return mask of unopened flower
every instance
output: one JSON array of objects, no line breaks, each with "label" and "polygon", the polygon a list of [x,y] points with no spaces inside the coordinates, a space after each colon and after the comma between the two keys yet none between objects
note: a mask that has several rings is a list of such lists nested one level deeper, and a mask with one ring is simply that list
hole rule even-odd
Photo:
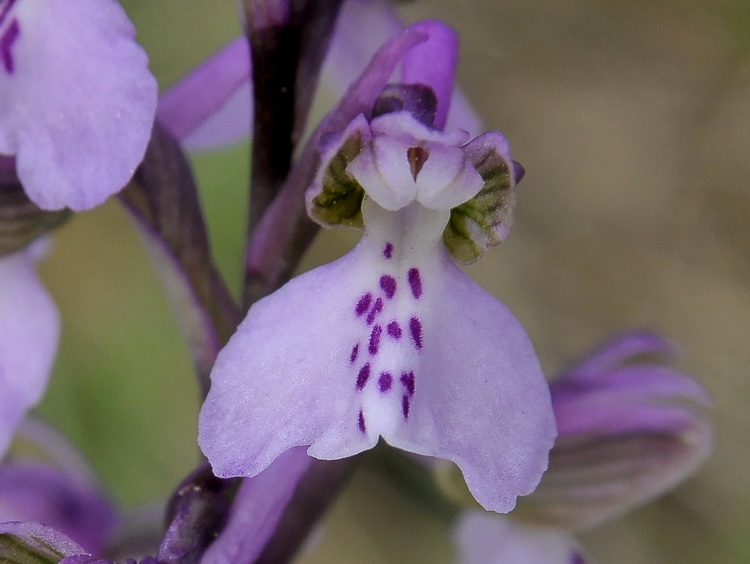
[{"label": "unopened flower", "polygon": [[535,492],[519,501],[517,509],[508,518],[474,511],[465,511],[457,522],[456,532],[461,564],[576,564],[588,561],[572,533],[592,528],[662,494],[690,476],[705,460],[711,450],[712,429],[707,412],[711,402],[710,397],[698,383],[678,371],[646,358],[650,355],[674,354],[674,345],[657,335],[639,332],[625,335],[610,342],[552,383],[551,389],[559,435],[550,457],[550,467]]},{"label": "unopened flower", "polygon": [[13,157],[17,175],[29,198],[43,209],[87,209],[99,204],[126,184],[143,156],[151,131],[156,106],[157,84],[147,67],[147,55],[133,40],[135,31],[122,8],[113,0],[3,0],[0,5],[0,154]]}]

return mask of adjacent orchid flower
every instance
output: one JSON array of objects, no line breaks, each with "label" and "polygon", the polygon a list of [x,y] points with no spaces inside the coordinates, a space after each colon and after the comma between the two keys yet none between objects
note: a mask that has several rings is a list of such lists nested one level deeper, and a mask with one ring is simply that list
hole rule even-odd
[{"label": "adjacent orchid flower", "polygon": [[59,325],[57,312],[34,270],[33,249],[26,246],[35,238],[62,220],[63,214],[43,214],[33,206],[8,207],[6,197],[21,186],[30,200],[43,209],[52,210],[68,207],[78,211],[98,204],[125,185],[143,156],[151,132],[157,97],[156,81],[147,68],[147,56],[133,40],[134,29],[121,7],[112,0],[1,0],[0,7],[0,156],[0,187],[3,197],[0,225],[0,454],[4,451],[13,432],[28,408],[37,403],[44,391],[56,349]]},{"label": "adjacent orchid flower", "polygon": [[16,172],[29,198],[43,209],[87,209],[99,204],[126,184],[142,158],[151,133],[157,98],[157,84],[147,67],[147,55],[133,40],[135,31],[122,8],[113,0],[1,0],[0,9],[0,154],[15,158]]},{"label": "adjacent orchid flower", "polygon": [[674,354],[674,345],[657,335],[638,331],[615,339],[558,379],[551,386],[553,405],[560,434],[550,456],[550,467],[535,492],[519,501],[517,509],[508,518],[474,511],[465,511],[456,524],[456,536],[462,564],[576,564],[588,561],[572,533],[592,528],[664,493],[694,473],[706,459],[711,449],[713,429],[706,414],[712,400],[698,383],[677,371],[645,359],[651,354]]},{"label": "adjacent orchid flower", "polygon": [[465,132],[433,130],[404,110],[367,120],[360,115],[326,147],[320,172],[307,197],[309,215],[324,225],[365,226],[359,246],[337,261],[304,274],[254,306],[218,358],[212,373],[212,387],[201,412],[199,442],[218,476],[256,476],[286,449],[309,444],[308,455],[323,459],[343,458],[373,447],[381,436],[392,445],[420,454],[445,458],[458,463],[474,496],[489,510],[510,511],[518,495],[530,493],[537,486],[555,435],[548,389],[530,342],[520,324],[503,305],[471,281],[455,264],[450,254],[465,262],[478,258],[486,246],[504,239],[510,224],[515,172],[506,141],[498,132],[487,133],[467,144]]}]

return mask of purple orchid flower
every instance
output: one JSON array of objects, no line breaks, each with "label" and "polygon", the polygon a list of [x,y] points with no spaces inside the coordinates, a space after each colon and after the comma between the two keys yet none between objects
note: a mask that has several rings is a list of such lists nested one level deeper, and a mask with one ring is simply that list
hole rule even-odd
[{"label": "purple orchid flower", "polygon": [[0,4],[0,104],[3,108],[0,123],[0,154],[13,157],[17,175],[29,198],[43,209],[88,209],[101,203],[127,183],[144,154],[151,132],[157,100],[157,84],[147,67],[147,55],[133,40],[135,31],[122,8],[114,0],[3,0]]},{"label": "purple orchid flower", "polygon": [[[465,131],[441,131],[450,107],[446,97],[452,92],[454,56],[432,58],[447,63],[445,70],[422,74],[439,98],[434,120],[428,127],[405,111],[385,114],[370,121],[360,115],[340,134],[327,140],[318,178],[307,193],[308,213],[321,224],[365,227],[361,243],[342,259],[300,276],[254,306],[213,366],[211,390],[201,411],[199,441],[218,477],[258,475],[286,450],[307,444],[309,455],[326,460],[347,457],[374,446],[379,438],[408,451],[452,460],[459,465],[474,496],[489,510],[510,511],[518,495],[531,493],[542,475],[555,434],[549,392],[532,347],[521,325],[503,305],[471,281],[456,265],[450,255],[463,262],[477,259],[488,245],[502,241],[510,227],[515,173],[506,140],[494,131],[467,143]],[[424,22],[415,28],[430,38],[444,39],[423,42],[424,47],[438,53],[455,49],[455,35],[439,22]],[[410,61],[423,62],[414,54],[403,59],[408,77]]]},{"label": "purple orchid flower", "polygon": [[576,564],[590,561],[573,536],[574,532],[590,529],[662,494],[690,476],[706,460],[712,446],[712,427],[706,415],[712,401],[700,385],[680,372],[657,363],[644,361],[645,356],[657,354],[674,355],[674,345],[657,335],[640,332],[625,335],[610,342],[551,384],[552,399],[560,435],[550,455],[550,467],[535,492],[520,501],[516,512],[505,518],[476,511],[466,511],[457,522],[456,535],[462,564],[537,564]]}]

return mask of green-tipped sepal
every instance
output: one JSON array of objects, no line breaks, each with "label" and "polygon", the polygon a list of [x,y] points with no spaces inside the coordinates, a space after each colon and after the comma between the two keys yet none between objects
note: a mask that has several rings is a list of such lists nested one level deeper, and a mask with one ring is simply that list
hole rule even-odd
[{"label": "green-tipped sepal", "polygon": [[315,221],[325,227],[339,226],[359,229],[363,228],[361,206],[365,191],[357,180],[347,172],[348,165],[362,150],[372,137],[369,125],[364,117],[360,115],[348,125],[346,129],[331,140],[329,145],[324,149],[318,174],[314,182],[308,190],[306,196],[308,214]]},{"label": "green-tipped sepal", "polygon": [[508,144],[504,137],[497,132],[488,132],[474,139],[463,148],[484,181],[484,185],[474,197],[451,210],[450,220],[444,232],[443,239],[453,258],[459,263],[468,264],[478,260],[487,248],[501,243],[508,235],[513,223],[516,196],[515,192],[516,180]]}]

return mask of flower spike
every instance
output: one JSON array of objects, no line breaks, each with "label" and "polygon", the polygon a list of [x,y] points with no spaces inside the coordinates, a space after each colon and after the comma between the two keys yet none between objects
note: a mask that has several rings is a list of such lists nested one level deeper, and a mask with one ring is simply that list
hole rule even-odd
[{"label": "flower spike", "polygon": [[[353,198],[360,198],[364,234],[357,247],[341,259],[300,276],[254,306],[218,358],[212,373],[212,387],[201,412],[199,441],[218,477],[257,475],[285,450],[307,444],[309,455],[323,459],[343,458],[373,447],[381,436],[390,444],[412,452],[452,460],[460,467],[473,494],[487,509],[504,512],[513,508],[517,496],[530,493],[538,484],[556,433],[548,389],[531,344],[520,324],[502,304],[471,281],[454,263],[441,239],[452,209],[475,196],[486,185],[471,159],[473,143],[462,147],[467,135],[461,131],[444,132],[431,129],[404,111],[377,117],[370,123],[358,117],[335,143],[321,174],[338,158],[336,174],[357,184]],[[319,179],[307,195],[314,218],[324,182]],[[345,148],[354,136],[360,151]],[[485,147],[493,138],[480,138]]]}]

